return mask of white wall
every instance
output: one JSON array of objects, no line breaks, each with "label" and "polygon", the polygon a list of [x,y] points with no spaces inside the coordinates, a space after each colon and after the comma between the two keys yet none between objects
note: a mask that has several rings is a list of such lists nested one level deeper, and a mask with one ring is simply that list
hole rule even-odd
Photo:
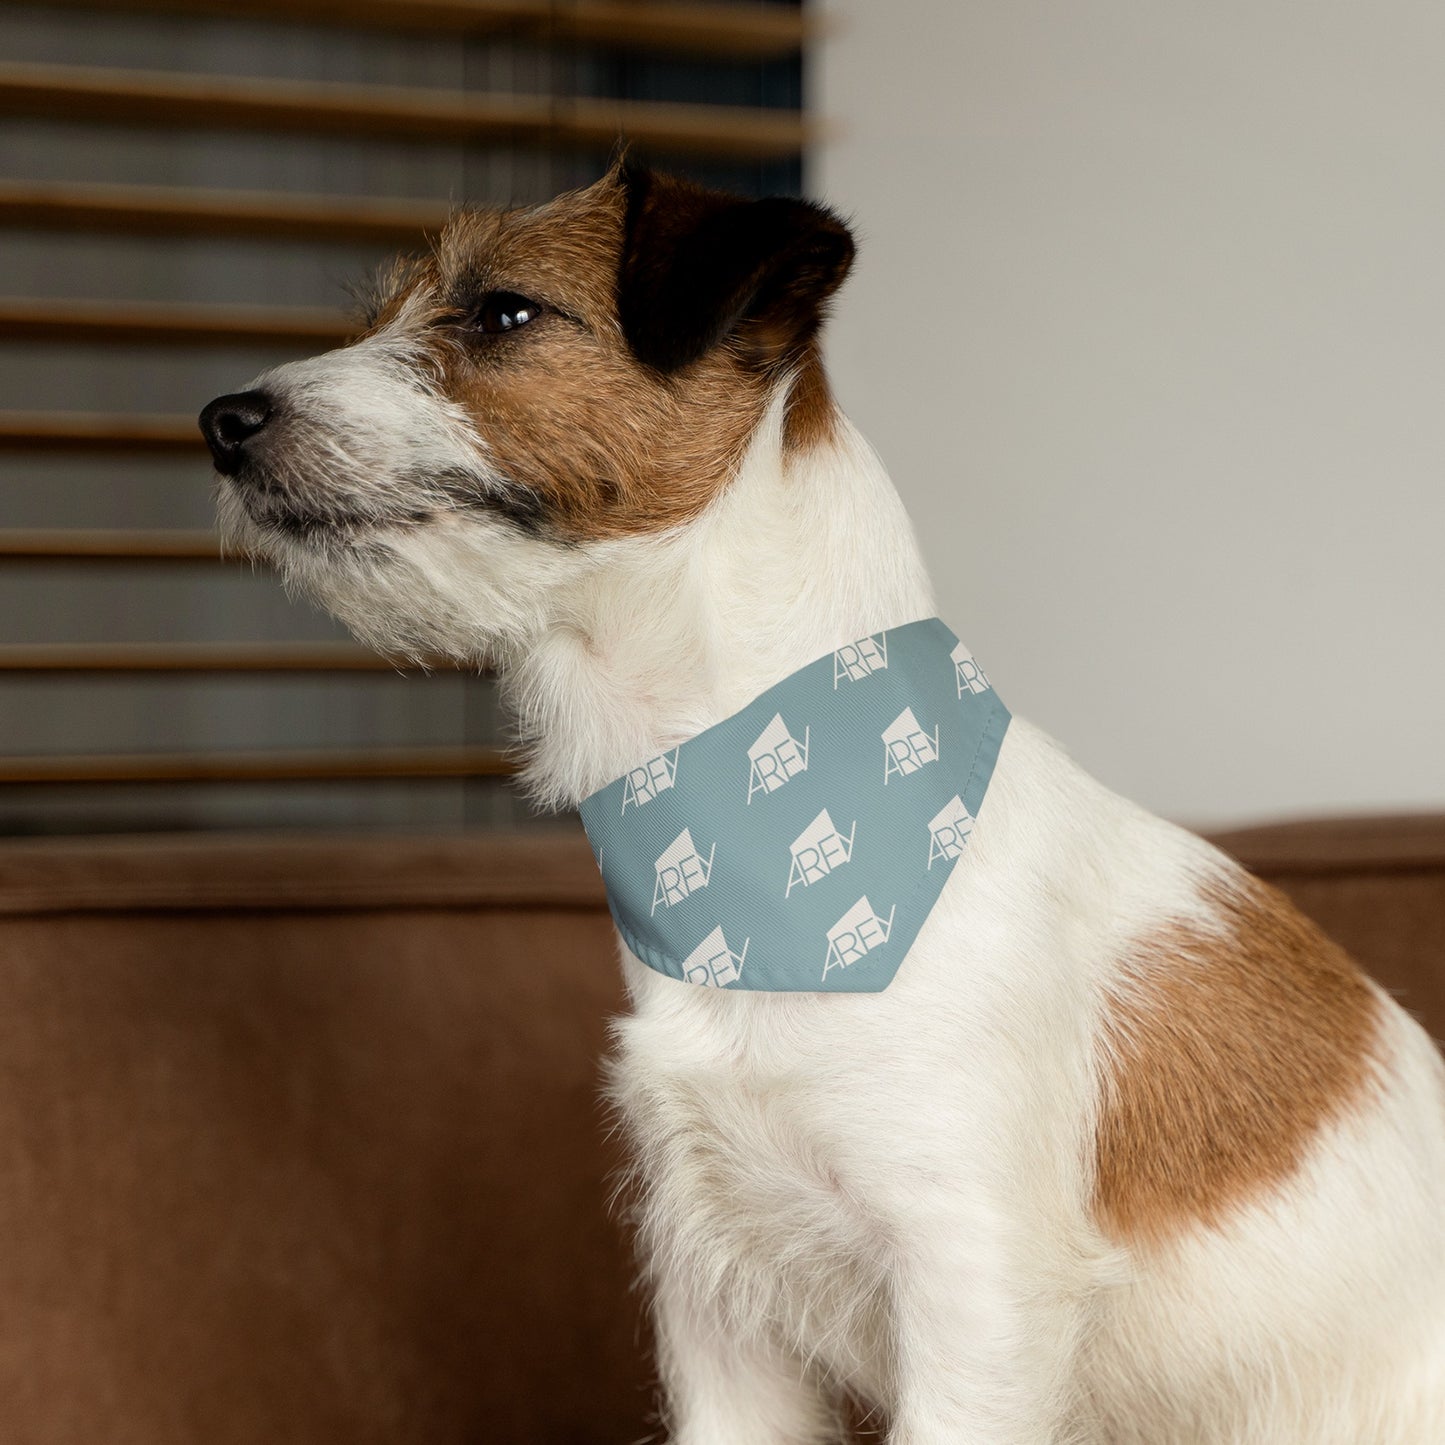
[{"label": "white wall", "polygon": [[1049,728],[1102,780],[1165,814],[1200,824],[1322,812],[1445,807],[1445,5],[1361,0],[825,0],[835,27],[813,72],[811,102],[842,131],[810,171],[811,189],[854,217],[863,249],[832,323],[829,354],[839,398],[879,448],[911,508],[939,580],[943,615],[970,643],[1015,711]]}]

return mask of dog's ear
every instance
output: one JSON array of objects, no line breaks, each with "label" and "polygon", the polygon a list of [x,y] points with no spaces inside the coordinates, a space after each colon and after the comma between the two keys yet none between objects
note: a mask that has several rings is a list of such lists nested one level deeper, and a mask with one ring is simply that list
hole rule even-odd
[{"label": "dog's ear", "polygon": [[707,190],[624,160],[614,170],[626,198],[623,244],[618,279],[619,316],[627,342],[639,360],[661,372],[671,373],[700,358],[724,339],[735,336],[753,359],[768,366],[793,359],[822,323],[828,299],[845,278],[855,253],[848,227],[833,213],[816,204],[785,198],[750,200]]}]

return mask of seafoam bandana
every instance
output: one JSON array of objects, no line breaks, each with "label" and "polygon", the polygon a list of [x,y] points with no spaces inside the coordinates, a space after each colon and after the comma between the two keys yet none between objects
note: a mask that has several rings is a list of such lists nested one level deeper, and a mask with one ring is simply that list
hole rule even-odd
[{"label": "seafoam bandana", "polygon": [[890,983],[941,893],[978,816],[1010,717],[970,653],[940,620],[931,618],[862,638],[796,671],[729,718],[634,769],[585,800],[581,816],[602,872],[613,918],[627,946],[648,966],[675,979],[702,986],[763,991],[876,992]]}]

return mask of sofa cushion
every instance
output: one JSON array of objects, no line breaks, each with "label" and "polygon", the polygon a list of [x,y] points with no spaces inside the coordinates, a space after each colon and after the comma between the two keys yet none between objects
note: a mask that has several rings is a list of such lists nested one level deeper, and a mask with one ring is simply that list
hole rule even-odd
[{"label": "sofa cushion", "polygon": [[[648,1350],[624,1234],[605,1206],[618,1163],[598,1100],[607,1019],[624,1001],[597,871],[579,832],[512,837],[173,837],[14,841],[0,844],[0,1259],[0,1433],[25,1445],[219,1445],[511,1441],[625,1445],[655,1431]],[[1432,1026],[1445,1032],[1445,818],[1331,821],[1234,832],[1220,841],[1289,892]]]}]

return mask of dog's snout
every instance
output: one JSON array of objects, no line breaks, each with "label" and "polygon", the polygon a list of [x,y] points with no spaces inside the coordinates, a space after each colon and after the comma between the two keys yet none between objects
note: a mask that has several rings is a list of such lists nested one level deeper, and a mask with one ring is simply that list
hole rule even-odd
[{"label": "dog's snout", "polygon": [[218,471],[227,476],[236,474],[244,462],[246,443],[265,428],[273,413],[273,402],[268,394],[261,391],[248,391],[241,393],[224,395],[210,402],[200,413],[199,424]]}]

